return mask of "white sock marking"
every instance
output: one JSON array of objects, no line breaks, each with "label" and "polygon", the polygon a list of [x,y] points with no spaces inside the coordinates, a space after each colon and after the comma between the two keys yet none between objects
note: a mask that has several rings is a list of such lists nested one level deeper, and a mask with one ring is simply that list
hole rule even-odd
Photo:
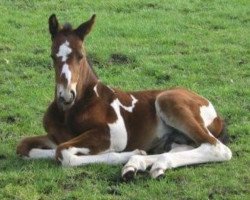
[{"label": "white sock marking", "polygon": [[177,152],[186,151],[194,149],[194,147],[189,145],[184,144],[180,144],[174,143],[171,145],[171,150],[167,153],[173,153]]},{"label": "white sock marking", "polygon": [[77,166],[95,163],[117,164],[122,164],[127,162],[131,156],[139,154],[143,153],[141,152],[143,151],[136,150],[129,152],[124,152],[120,153],[112,152],[104,154],[92,155],[76,156],[78,155],[71,154],[71,152],[66,150],[63,150],[62,152],[63,160],[61,160],[62,165],[65,166]]},{"label": "white sock marking", "polygon": [[[163,154],[152,155],[140,156],[141,155],[132,156],[128,162],[127,162],[122,171],[122,175],[129,171],[145,170],[149,167],[152,166],[150,173],[153,178],[155,178],[163,174],[166,169],[174,168],[182,166],[212,162],[216,162],[227,161],[231,159],[232,153],[230,149],[219,141],[214,145],[206,143],[201,144],[199,147],[191,150],[186,148],[193,148],[186,145],[181,145],[175,146],[172,152],[163,153]],[[174,150],[177,150],[176,153]]]},{"label": "white sock marking", "polygon": [[27,158],[36,159],[45,158],[49,158],[54,159],[55,157],[55,149],[42,149],[34,148],[30,150],[29,153],[29,157]]}]

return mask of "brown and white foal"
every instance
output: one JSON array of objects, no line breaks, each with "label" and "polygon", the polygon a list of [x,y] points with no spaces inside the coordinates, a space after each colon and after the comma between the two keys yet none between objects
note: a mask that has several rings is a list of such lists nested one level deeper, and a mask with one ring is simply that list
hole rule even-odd
[{"label": "brown and white foal", "polygon": [[[231,150],[217,139],[222,133],[224,124],[222,120],[217,114],[212,104],[206,99],[188,90],[179,88],[174,89],[132,92],[124,92],[107,86],[100,82],[87,61],[83,43],[85,36],[90,32],[95,20],[95,15],[88,21],[82,24],[75,30],[68,24],[60,26],[55,15],[51,15],[49,19],[49,30],[51,34],[52,41],[51,56],[53,60],[55,69],[55,96],[44,117],[44,125],[47,135],[26,138],[21,141],[17,148],[17,154],[29,158],[55,158],[64,166],[77,166],[92,163],[107,163],[111,164],[126,163],[122,171],[122,175],[128,178],[139,170],[145,170],[151,166],[151,176],[155,178],[163,174],[166,169],[195,164],[230,160],[232,156]],[[145,151],[152,154],[147,156]]]}]

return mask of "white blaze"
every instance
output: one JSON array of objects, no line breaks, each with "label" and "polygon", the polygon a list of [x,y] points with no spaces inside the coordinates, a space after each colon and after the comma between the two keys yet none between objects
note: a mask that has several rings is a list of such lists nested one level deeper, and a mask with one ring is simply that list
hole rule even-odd
[{"label": "white blaze", "polygon": [[63,66],[61,74],[61,77],[64,73],[65,75],[65,76],[68,82],[68,84],[70,84],[72,75],[70,70],[68,64],[65,63]]},{"label": "white blaze", "polygon": [[69,42],[67,40],[59,47],[59,51],[56,55],[58,56],[56,57],[62,57],[62,62],[66,62],[67,58],[68,60],[68,56],[72,51],[72,50],[69,46]]},{"label": "white blaze", "polygon": [[61,73],[61,77],[64,73],[65,75],[65,76],[68,82],[68,86],[70,84],[72,75],[70,70],[69,67],[69,66],[66,62],[68,58],[69,55],[71,54],[72,50],[69,46],[69,42],[67,40],[62,44],[60,45],[58,53],[57,54],[56,53],[57,57],[61,57],[63,59],[61,59],[64,64],[63,65],[62,71]]}]

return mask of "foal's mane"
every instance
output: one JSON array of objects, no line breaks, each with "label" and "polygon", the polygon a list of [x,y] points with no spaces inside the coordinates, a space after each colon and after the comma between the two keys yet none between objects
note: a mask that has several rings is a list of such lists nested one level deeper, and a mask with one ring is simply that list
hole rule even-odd
[{"label": "foal's mane", "polygon": [[65,35],[69,34],[70,33],[73,31],[72,25],[69,23],[65,23],[62,27],[60,31],[61,32]]}]

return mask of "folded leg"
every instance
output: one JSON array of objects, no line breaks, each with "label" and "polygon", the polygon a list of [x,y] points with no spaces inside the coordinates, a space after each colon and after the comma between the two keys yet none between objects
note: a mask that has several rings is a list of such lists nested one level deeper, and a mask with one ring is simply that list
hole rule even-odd
[{"label": "folded leg", "polygon": [[231,150],[226,146],[219,141],[218,140],[216,144],[202,143],[199,147],[192,150],[185,151],[172,153],[164,153],[159,156],[152,166],[150,173],[153,178],[157,178],[158,176],[163,175],[166,169],[175,168],[183,166],[213,162],[220,162],[230,160],[232,156]]},{"label": "folded leg", "polygon": [[34,136],[36,137],[32,137],[24,138],[18,145],[16,151],[16,153],[24,158],[33,159],[47,158],[54,159],[55,157],[55,152],[56,144],[51,141],[47,136]]},{"label": "folded leg", "polygon": [[123,152],[119,153],[115,152],[102,153],[97,155],[77,155],[77,153],[82,152],[83,152],[87,149],[73,147],[66,150],[63,150],[62,155],[63,159],[62,160],[59,158],[60,161],[63,166],[79,166],[96,163],[115,164],[123,164],[127,162],[130,158],[131,156],[138,155],[143,155],[147,154],[145,152],[140,150],[136,150],[129,152]]},{"label": "folded leg", "polygon": [[[162,154],[157,154],[155,155],[138,155],[132,156],[123,168],[122,171],[122,176],[125,180],[129,180],[130,179],[134,176],[137,171],[144,171],[148,168],[152,166],[159,158],[161,155]],[[171,146],[171,151],[170,149],[169,153],[176,152],[185,151],[193,149],[193,147],[192,146],[179,144],[173,143]]]}]

